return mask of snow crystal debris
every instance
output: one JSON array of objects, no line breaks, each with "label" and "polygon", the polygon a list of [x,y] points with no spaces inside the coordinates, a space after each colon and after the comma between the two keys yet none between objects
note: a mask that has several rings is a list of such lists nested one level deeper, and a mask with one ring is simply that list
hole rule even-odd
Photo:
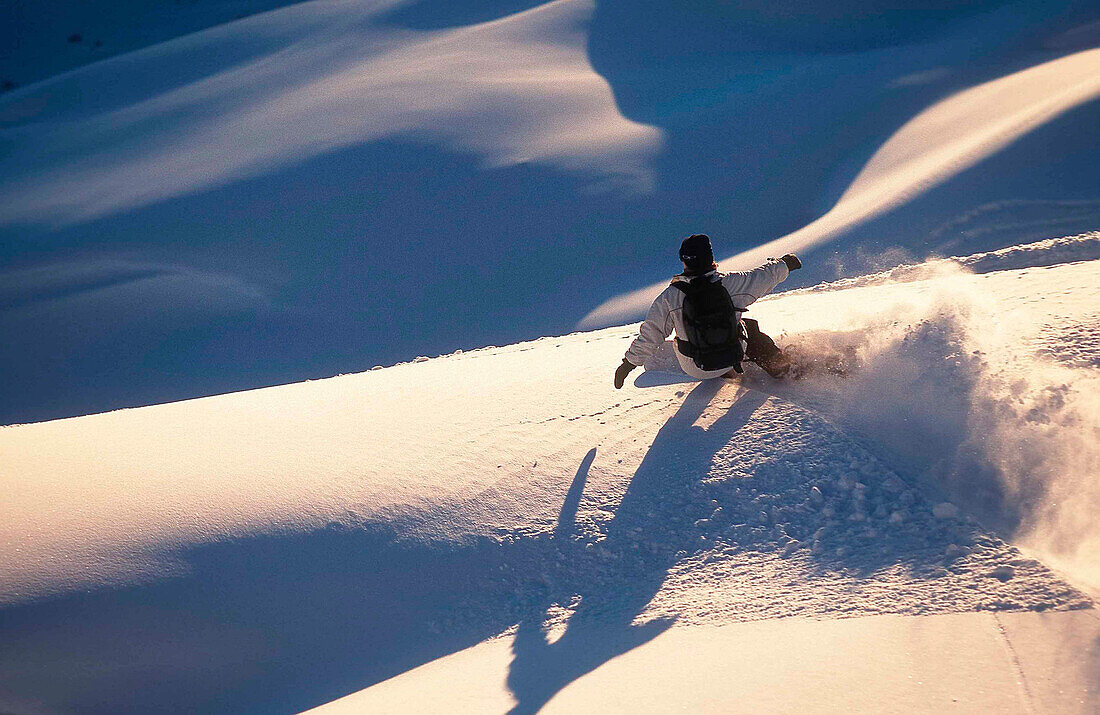
[{"label": "snow crystal debris", "polygon": [[949,502],[942,502],[933,506],[932,511],[933,515],[938,519],[957,519],[959,515],[959,509],[953,504]]},{"label": "snow crystal debris", "polygon": [[885,490],[894,493],[901,493],[905,488],[905,484],[895,475],[892,474],[883,481],[882,485]]},{"label": "snow crystal debris", "polygon": [[969,553],[966,548],[954,543],[950,543],[945,549],[945,556],[948,560],[952,560],[960,558],[968,554]]}]

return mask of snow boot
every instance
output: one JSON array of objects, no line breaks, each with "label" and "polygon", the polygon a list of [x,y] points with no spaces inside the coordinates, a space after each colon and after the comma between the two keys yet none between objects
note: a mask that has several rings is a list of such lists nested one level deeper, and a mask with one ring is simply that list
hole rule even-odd
[{"label": "snow boot", "polygon": [[745,355],[746,359],[756,364],[763,369],[772,377],[776,379],[782,379],[788,376],[792,366],[791,360],[776,344],[771,338],[760,330],[758,321],[748,318],[741,320],[746,328],[748,347]]}]

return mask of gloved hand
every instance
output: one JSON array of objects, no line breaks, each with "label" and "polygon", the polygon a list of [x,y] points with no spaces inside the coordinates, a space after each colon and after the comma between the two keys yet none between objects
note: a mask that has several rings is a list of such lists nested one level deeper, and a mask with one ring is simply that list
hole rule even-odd
[{"label": "gloved hand", "polygon": [[614,385],[616,389],[621,389],[628,375],[636,366],[634,365],[624,358],[622,364],[616,369],[614,377]]},{"label": "gloved hand", "polygon": [[793,271],[802,267],[802,263],[792,252],[781,257],[781,259],[787,266],[789,271]]}]

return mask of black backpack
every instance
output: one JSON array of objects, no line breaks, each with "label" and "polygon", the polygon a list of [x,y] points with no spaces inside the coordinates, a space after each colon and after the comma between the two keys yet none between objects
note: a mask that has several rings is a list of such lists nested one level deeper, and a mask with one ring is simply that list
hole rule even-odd
[{"label": "black backpack", "polygon": [[744,358],[744,330],[736,312],[745,310],[734,306],[731,296],[719,280],[713,282],[704,277],[699,277],[691,281],[676,281],[671,284],[684,293],[683,318],[687,340],[677,338],[677,345],[681,353],[692,359],[699,368],[706,371],[731,368],[738,373],[743,373],[742,362]]}]

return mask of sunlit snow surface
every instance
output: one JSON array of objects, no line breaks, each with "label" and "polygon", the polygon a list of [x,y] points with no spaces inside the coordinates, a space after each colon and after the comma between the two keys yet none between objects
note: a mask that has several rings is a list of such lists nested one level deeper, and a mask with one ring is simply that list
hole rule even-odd
[{"label": "sunlit snow surface", "polygon": [[[117,0],[90,24],[84,42],[69,45],[46,18],[87,16],[61,2],[20,24],[9,60],[46,79],[0,94],[0,334],[0,423],[30,422],[324,377],[424,355],[505,343],[634,319],[659,281],[677,270],[677,242],[688,233],[707,231],[730,266],[791,249],[802,251],[806,267],[784,287],[806,286],[936,255],[968,254],[1095,228],[1100,219],[1096,83],[1099,8],[1090,0],[948,3],[900,7],[883,0],[855,3],[666,3],[655,0],[414,0],[317,0],[217,24],[228,17],[280,6],[279,0],[225,0],[187,7],[140,4],[104,38],[104,54],[167,37],[174,39],[76,67],[74,51],[95,58],[92,31],[126,8]],[[48,53],[50,41],[66,44],[66,53]]]},{"label": "sunlit snow surface", "polygon": [[[1097,398],[1100,373],[1080,356],[1091,349],[1099,325],[1097,269],[1094,234],[912,269],[900,282],[886,276],[763,300],[752,309],[765,328],[812,355],[852,347],[858,358],[851,376],[812,375],[799,382],[777,383],[752,370],[743,382],[687,383],[678,375],[648,371],[617,392],[609,376],[635,330],[629,326],[459,354],[315,382],[0,430],[3,489],[3,668],[9,701],[107,709],[298,709],[319,704],[502,633],[516,634],[516,697],[544,697],[524,692],[545,627],[560,644],[554,654],[602,641],[612,650],[575,654],[592,667],[678,624],[717,624],[800,615],[820,617],[1084,608],[1091,600],[1072,584],[1097,584]],[[1050,354],[1068,342],[1081,348],[1064,361]],[[1043,563],[1063,568],[1069,583]]]},{"label": "sunlit snow surface", "polygon": [[[0,711],[13,712],[295,712],[341,699],[350,712],[410,707],[400,693],[429,692],[439,709],[456,709],[454,681],[475,690],[488,680],[495,708],[584,710],[611,681],[667,683],[649,708],[683,707],[675,675],[704,655],[768,685],[788,711],[833,702],[807,666],[776,675],[762,672],[790,642],[840,664],[858,659],[887,699],[898,680],[910,699],[877,708],[994,711],[1095,711],[1096,613],[1090,598],[1100,586],[1100,278],[1100,213],[1098,12],[1093,0],[950,3],[669,3],[662,0],[316,0],[226,23],[229,1],[112,27],[138,50],[82,66],[59,53],[26,74],[77,69],[0,95],[0,423],[45,421],[0,428]],[[744,380],[690,383],[663,351],[620,392],[609,383],[636,326],[539,338],[634,319],[675,261],[680,238],[706,230],[729,268],[795,249],[806,265],[750,313],[806,366],[803,380],[777,383],[751,367]],[[12,47],[19,63],[45,57],[51,40],[27,30]],[[742,693],[700,667],[724,711]],[[399,699],[370,699],[376,685]]]}]

